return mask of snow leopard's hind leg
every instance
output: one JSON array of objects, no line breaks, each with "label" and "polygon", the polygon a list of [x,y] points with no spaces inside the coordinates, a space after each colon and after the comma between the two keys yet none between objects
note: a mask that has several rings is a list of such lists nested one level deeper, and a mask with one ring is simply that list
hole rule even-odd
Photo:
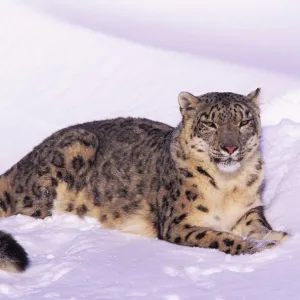
[{"label": "snow leopard's hind leg", "polygon": [[[96,157],[98,145],[98,139],[94,134],[86,130],[82,129],[71,128],[57,132],[44,141],[14,166],[0,177],[0,217],[7,217],[16,214],[22,214],[37,218],[44,218],[52,215],[53,211],[58,213],[71,212],[76,214],[81,217],[89,213],[97,216],[99,209],[99,198],[96,192],[93,188],[94,177],[93,168]],[[0,237],[0,269],[4,269],[8,271],[24,271],[28,265],[27,255],[23,248],[8,234],[1,232]]]}]

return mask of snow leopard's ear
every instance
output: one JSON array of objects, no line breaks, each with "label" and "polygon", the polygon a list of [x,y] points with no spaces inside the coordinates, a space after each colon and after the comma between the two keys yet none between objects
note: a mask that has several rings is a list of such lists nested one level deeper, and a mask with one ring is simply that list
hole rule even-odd
[{"label": "snow leopard's ear", "polygon": [[180,113],[181,111],[182,116],[193,116],[196,111],[198,107],[199,109],[200,100],[195,96],[188,92],[187,92],[184,91],[179,94],[178,99],[179,104],[180,108]]},{"label": "snow leopard's ear", "polygon": [[261,90],[262,89],[258,88],[257,89],[253,91],[247,95],[247,99],[249,99],[255,106],[259,107],[260,97]]}]

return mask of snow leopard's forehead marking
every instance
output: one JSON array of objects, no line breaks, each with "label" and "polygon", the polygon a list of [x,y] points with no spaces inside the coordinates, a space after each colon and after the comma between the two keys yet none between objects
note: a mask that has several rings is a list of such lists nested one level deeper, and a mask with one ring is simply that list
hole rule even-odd
[{"label": "snow leopard's forehead marking", "polygon": [[221,125],[229,122],[233,123],[237,123],[244,119],[248,119],[254,117],[254,111],[246,97],[238,94],[230,93],[208,93],[198,97],[200,101],[206,103],[209,108],[202,113],[200,113],[200,119],[203,121],[208,120],[212,121]]}]

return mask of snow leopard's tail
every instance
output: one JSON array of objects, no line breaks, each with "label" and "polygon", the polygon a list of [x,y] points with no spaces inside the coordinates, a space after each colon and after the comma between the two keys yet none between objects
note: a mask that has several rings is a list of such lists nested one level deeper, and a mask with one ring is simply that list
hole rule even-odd
[{"label": "snow leopard's tail", "polygon": [[23,248],[10,234],[0,231],[0,269],[10,272],[23,272],[27,268],[29,264],[29,260],[26,252]]}]

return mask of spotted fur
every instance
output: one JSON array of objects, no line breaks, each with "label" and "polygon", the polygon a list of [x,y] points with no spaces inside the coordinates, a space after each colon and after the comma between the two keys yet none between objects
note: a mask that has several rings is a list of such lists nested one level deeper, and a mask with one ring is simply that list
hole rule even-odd
[{"label": "spotted fur", "polygon": [[[89,216],[97,218],[103,227],[154,237],[180,245],[216,249],[229,254],[250,254],[272,247],[286,238],[287,233],[273,231],[264,216],[260,193],[263,181],[263,163],[259,150],[259,143],[261,134],[258,101],[259,89],[246,96],[230,93],[210,93],[197,97],[185,92],[178,95],[182,119],[176,128],[146,119],[124,118],[86,123],[63,129],[50,136],[19,162],[0,177],[0,217],[7,217],[18,213],[38,218],[44,218],[54,213],[73,213],[81,217]],[[28,264],[26,253],[10,236],[2,232],[0,238],[0,269],[23,271]],[[9,252],[12,247],[17,250]]]}]

